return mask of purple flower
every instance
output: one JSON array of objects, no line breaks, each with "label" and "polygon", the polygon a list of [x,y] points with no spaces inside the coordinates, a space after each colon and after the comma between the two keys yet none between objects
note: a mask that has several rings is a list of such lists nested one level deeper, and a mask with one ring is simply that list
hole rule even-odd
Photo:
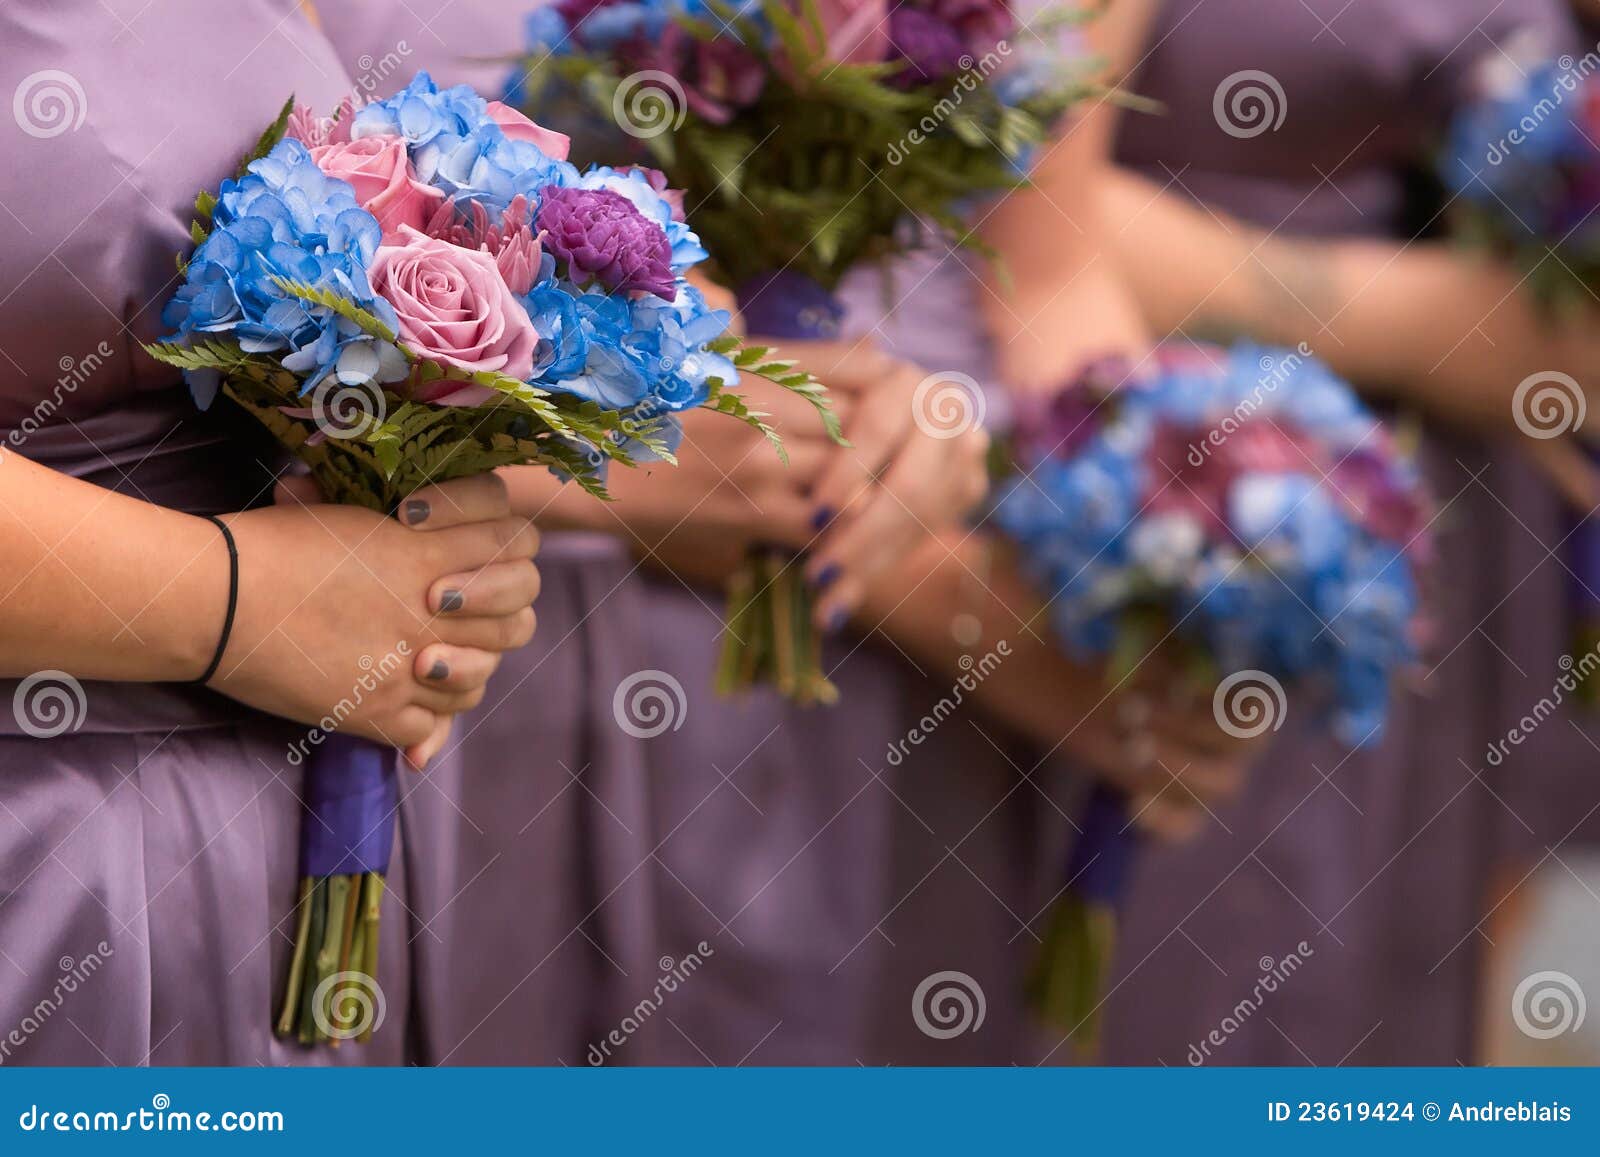
[{"label": "purple flower", "polygon": [[911,84],[924,83],[954,74],[960,70],[962,57],[967,55],[967,47],[954,27],[930,12],[915,8],[903,7],[895,10],[890,17],[890,34],[892,42],[905,59],[907,67],[896,79],[902,83]]},{"label": "purple flower", "polygon": [[922,0],[918,4],[904,3],[890,15],[890,38],[895,49],[907,61],[907,69],[896,78],[900,84],[916,84],[941,79],[974,67],[978,59],[989,53],[1015,29],[1015,19],[1008,0]]},{"label": "purple flower", "polygon": [[671,247],[663,228],[640,213],[627,198],[609,190],[574,189],[551,186],[542,191],[537,223],[545,249],[568,266],[568,276],[576,282],[590,276],[611,290],[622,292],[643,291],[673,302],[676,296]]}]

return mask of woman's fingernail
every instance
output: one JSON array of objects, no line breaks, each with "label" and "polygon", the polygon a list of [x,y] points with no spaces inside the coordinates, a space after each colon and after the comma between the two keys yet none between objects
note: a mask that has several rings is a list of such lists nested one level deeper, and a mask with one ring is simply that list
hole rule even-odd
[{"label": "woman's fingernail", "polygon": [[824,626],[824,633],[828,635],[837,635],[845,626],[849,617],[848,612],[843,608],[836,608],[827,615]]},{"label": "woman's fingernail", "polygon": [[406,502],[405,509],[406,521],[408,525],[415,526],[420,524],[428,518],[431,510],[429,502],[425,500],[411,499]]},{"label": "woman's fingernail", "polygon": [[460,590],[450,589],[443,592],[440,599],[440,613],[449,613],[461,610],[464,604],[464,596]]},{"label": "woman's fingernail", "polygon": [[824,506],[817,509],[813,515],[812,528],[818,531],[825,529],[835,516],[835,512],[829,507]]},{"label": "woman's fingernail", "polygon": [[811,586],[818,591],[824,590],[836,580],[841,573],[841,567],[836,563],[830,562],[824,566],[810,578]]},{"label": "woman's fingernail", "polygon": [[436,659],[428,671],[427,678],[431,681],[441,681],[447,678],[449,674],[449,668],[447,663],[441,659]]}]

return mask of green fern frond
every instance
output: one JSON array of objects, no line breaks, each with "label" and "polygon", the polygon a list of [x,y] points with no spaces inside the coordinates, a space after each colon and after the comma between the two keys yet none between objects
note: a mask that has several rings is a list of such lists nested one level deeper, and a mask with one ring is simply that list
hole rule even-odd
[{"label": "green fern frond", "polygon": [[[335,313],[356,325],[367,335],[398,345],[396,334],[374,315],[338,293],[302,282],[282,277],[272,277],[273,284],[291,296],[329,308]],[[415,361],[414,356],[402,346],[399,347],[409,361]]]}]

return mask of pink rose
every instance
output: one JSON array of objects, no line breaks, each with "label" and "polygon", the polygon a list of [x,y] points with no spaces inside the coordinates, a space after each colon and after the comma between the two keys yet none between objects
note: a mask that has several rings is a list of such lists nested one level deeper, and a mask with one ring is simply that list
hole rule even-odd
[{"label": "pink rose", "polygon": [[554,160],[567,160],[570,148],[570,138],[558,132],[541,127],[520,112],[500,101],[490,101],[487,105],[488,114],[491,120],[500,127],[508,138],[530,142]]},{"label": "pink rose", "polygon": [[[453,365],[472,372],[491,371],[524,380],[531,374],[538,335],[527,313],[501,277],[494,256],[484,250],[462,248],[403,225],[397,243],[379,246],[369,273],[373,289],[396,309],[401,343],[420,356]],[[494,395],[487,387],[451,382],[435,383],[419,400],[465,405],[480,404]]]},{"label": "pink rose", "polygon": [[321,145],[310,150],[314,161],[324,173],[347,182],[353,186],[358,203],[378,219],[386,241],[393,239],[403,226],[422,229],[444,196],[443,191],[416,181],[412,175],[404,139],[398,136],[370,136],[351,141]]}]

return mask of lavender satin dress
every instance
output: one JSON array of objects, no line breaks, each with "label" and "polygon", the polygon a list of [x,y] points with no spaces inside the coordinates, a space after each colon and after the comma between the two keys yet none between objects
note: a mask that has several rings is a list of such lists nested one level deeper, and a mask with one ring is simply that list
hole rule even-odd
[{"label": "lavender satin dress", "polygon": [[[649,857],[642,742],[618,726],[611,707],[619,685],[647,665],[640,654],[646,627],[630,577],[637,567],[621,539],[603,534],[546,533],[538,560],[542,579],[536,640],[505,657],[479,709],[459,717],[450,744],[425,773],[402,782],[404,823],[419,854],[408,861],[409,901],[417,915],[414,952],[418,1059],[429,1064],[583,1064],[591,1044],[608,1029],[610,992],[649,972],[667,949],[655,947],[644,867]],[[499,95],[510,65],[502,60],[520,48],[525,5],[483,0],[349,0],[319,7],[320,22],[363,98],[382,98],[426,68],[441,85],[468,83],[490,99]]]},{"label": "lavender satin dress", "polygon": [[[410,978],[404,872],[396,871],[385,913],[381,976],[387,1018],[369,1045],[307,1051],[277,1042],[270,1033],[291,942],[297,866],[300,773],[287,754],[304,728],[251,711],[209,691],[168,685],[83,683],[80,696],[60,679],[0,685],[0,832],[0,1064],[398,1064],[407,1058]],[[194,195],[227,176],[291,91],[310,102],[335,103],[350,85],[335,57],[291,0],[238,0],[225,10],[201,0],[171,0],[156,7],[131,0],[16,0],[0,8],[0,90],[16,94],[15,115],[0,119],[0,363],[0,425],[6,450],[127,495],[195,512],[233,511],[271,499],[273,453],[241,444],[218,415],[198,416],[175,374],[144,357],[137,344],[161,336],[160,309],[175,286],[174,254],[186,248]]]},{"label": "lavender satin dress", "polygon": [[[1398,699],[1381,745],[1352,754],[1319,737],[1293,712],[1244,793],[1193,846],[1145,856],[1127,905],[1119,967],[1105,1025],[1105,1059],[1115,1064],[1470,1063],[1484,898],[1500,833],[1519,822],[1506,816],[1510,768],[1485,766],[1486,741],[1509,725],[1520,652],[1523,672],[1553,670],[1554,652],[1534,661],[1527,650],[1551,647],[1562,602],[1545,564],[1542,607],[1515,593],[1540,567],[1539,535],[1551,536],[1553,497],[1531,479],[1513,450],[1428,429],[1424,451],[1438,505],[1434,644],[1422,674]],[[1173,0],[1165,5],[1132,88],[1166,104],[1165,116],[1125,118],[1119,159],[1172,189],[1266,226],[1299,234],[1409,238],[1406,172],[1425,160],[1474,64],[1524,29],[1561,52],[1575,41],[1559,0],[1314,0],[1292,5],[1262,0]],[[1251,134],[1225,132],[1212,107],[1246,69],[1265,71],[1281,86],[1282,128]]]}]

